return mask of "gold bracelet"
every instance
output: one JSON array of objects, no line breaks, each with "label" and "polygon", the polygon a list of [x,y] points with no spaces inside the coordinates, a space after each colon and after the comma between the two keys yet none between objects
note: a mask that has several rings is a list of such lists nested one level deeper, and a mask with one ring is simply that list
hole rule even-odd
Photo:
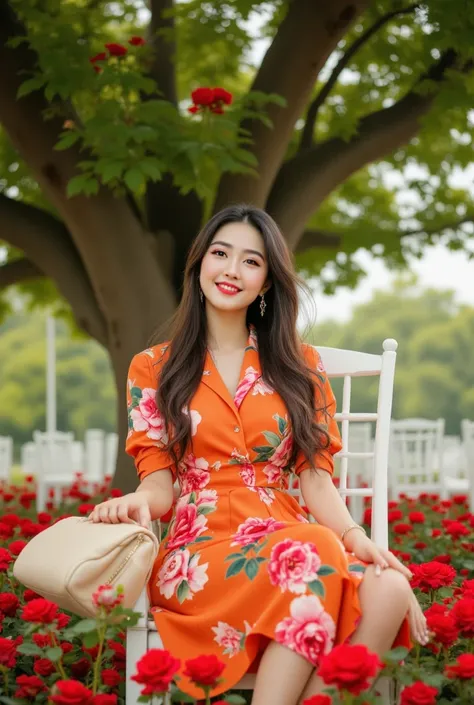
[{"label": "gold bracelet", "polygon": [[368,534],[367,533],[363,526],[356,524],[352,524],[347,527],[342,533],[340,539],[343,544],[344,540],[346,534],[353,529],[357,529],[362,531],[366,536]]}]

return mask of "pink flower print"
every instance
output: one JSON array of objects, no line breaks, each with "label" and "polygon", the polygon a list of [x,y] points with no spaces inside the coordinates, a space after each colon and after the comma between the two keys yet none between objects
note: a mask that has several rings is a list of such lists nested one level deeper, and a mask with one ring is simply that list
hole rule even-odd
[{"label": "pink flower print", "polygon": [[326,373],[326,371],[321,358],[319,358],[317,365],[317,371],[324,374]]},{"label": "pink flower print", "polygon": [[332,618],[324,609],[317,595],[303,595],[291,601],[290,610],[290,617],[286,618],[277,625],[275,633],[276,641],[286,646],[304,657],[316,667],[319,663],[322,656],[328,653],[332,648],[335,636],[335,624]]},{"label": "pink flower print", "polygon": [[223,647],[224,651],[223,653],[228,655],[230,659],[240,651],[243,633],[233,627],[227,623],[219,621],[216,627],[211,628],[215,635],[214,640],[219,646]]},{"label": "pink flower print", "polygon": [[248,343],[256,349],[258,350],[258,343],[256,329],[252,326],[251,325],[248,341]]},{"label": "pink flower print", "polygon": [[249,517],[243,523],[239,525],[237,531],[232,537],[234,539],[230,546],[240,545],[241,546],[246,546],[262,538],[268,534],[285,527],[284,522],[279,522],[272,518]]},{"label": "pink flower print", "polygon": [[183,599],[192,599],[194,593],[202,590],[208,579],[207,571],[208,563],[198,566],[199,554],[194,554],[192,558],[188,549],[173,552],[166,558],[158,574],[157,586],[160,592],[166,599],[170,599],[176,590],[180,589],[183,594]]},{"label": "pink flower print", "polygon": [[249,462],[247,461],[241,465],[241,469],[239,473],[243,480],[245,484],[251,489],[255,488],[255,483],[256,479],[254,466]]},{"label": "pink flower print", "polygon": [[282,468],[273,464],[269,464],[264,467],[263,472],[266,475],[268,483],[274,485],[279,485],[281,481],[283,474]]},{"label": "pink flower print", "polygon": [[[257,487],[256,490],[259,498],[264,504],[268,505],[272,504],[275,498],[274,491],[269,488],[265,488]],[[248,489],[253,489],[252,487]]]},{"label": "pink flower print", "polygon": [[158,410],[156,404],[156,390],[149,388],[144,388],[142,391],[142,396],[137,407],[131,410],[130,414],[133,424],[134,431],[146,431],[146,435],[151,439],[159,441],[164,444],[168,443],[168,438],[166,433],[165,422],[163,417]]},{"label": "pink flower print", "polygon": [[194,454],[190,453],[186,458],[183,464],[181,479],[181,488],[184,495],[194,491],[203,489],[210,482],[210,472],[208,471],[209,465],[205,458],[197,458]]},{"label": "pink flower print", "polygon": [[261,375],[258,370],[250,366],[245,370],[244,376],[239,383],[235,394],[234,401],[235,405],[239,408],[243,400],[253,385]]},{"label": "pink flower print", "polygon": [[302,523],[310,523],[308,519],[304,516],[301,514],[297,514],[297,520],[301,522]]},{"label": "pink flower print", "polygon": [[175,512],[175,516],[172,522],[167,542],[167,548],[172,549],[181,547],[194,541],[198,536],[204,532],[207,526],[207,521],[205,515],[198,513],[198,507],[194,504],[186,504],[177,502]]},{"label": "pink flower print", "polygon": [[272,455],[270,464],[266,465],[263,471],[267,478],[268,484],[276,484],[281,481],[283,474],[283,468],[288,464],[293,446],[293,438],[291,433],[289,433],[284,436]]},{"label": "pink flower print", "polygon": [[205,489],[197,493],[196,498],[194,503],[197,508],[204,508],[211,509],[215,510],[217,503],[217,491],[210,489]]},{"label": "pink flower print", "polygon": [[273,388],[268,385],[264,380],[260,378],[256,382],[253,388],[252,392],[252,396],[256,396],[258,394],[263,395],[267,395],[274,394]]},{"label": "pink flower print", "polygon": [[314,544],[295,540],[289,538],[280,542],[273,547],[268,565],[269,578],[272,584],[280,586],[282,593],[286,590],[298,594],[302,594],[306,591],[308,583],[318,579],[317,573],[321,565],[321,560]]},{"label": "pink flower print", "polygon": [[198,424],[202,421],[202,417],[198,411],[194,410],[189,411],[184,407],[183,413],[190,416],[191,424],[191,434],[192,436],[196,435]]}]

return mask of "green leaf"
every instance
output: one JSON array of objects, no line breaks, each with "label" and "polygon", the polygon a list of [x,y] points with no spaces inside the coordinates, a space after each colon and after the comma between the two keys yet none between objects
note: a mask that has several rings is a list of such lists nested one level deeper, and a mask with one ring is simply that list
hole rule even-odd
[{"label": "green leaf", "polygon": [[319,577],[324,577],[332,574],[336,572],[335,569],[328,565],[321,565],[318,571],[317,570],[318,576]]},{"label": "green leaf", "polygon": [[[102,167],[99,171],[103,183],[108,183],[113,180],[121,178],[124,167],[124,163],[119,161],[109,162]],[[131,391],[133,396],[133,388]],[[141,392],[140,395],[141,398]]]},{"label": "green leaf", "polygon": [[61,658],[63,653],[61,648],[59,647],[52,647],[47,649],[44,656],[53,662],[57,662]]},{"label": "green leaf", "polygon": [[67,186],[67,193],[68,197],[72,197],[87,191],[88,185],[92,181],[96,181],[88,174],[81,174],[72,178],[69,182]]},{"label": "green leaf", "polygon": [[73,144],[77,142],[81,135],[78,131],[73,130],[69,130],[66,132],[62,133],[61,137],[54,147],[54,149],[58,151],[65,150],[72,146]]},{"label": "green leaf", "polygon": [[273,448],[275,448],[279,446],[281,442],[281,438],[275,433],[268,431],[264,431],[263,434]]},{"label": "green leaf", "polygon": [[280,434],[283,435],[287,429],[287,421],[282,417],[278,415],[277,414],[277,419],[278,427]]},{"label": "green leaf", "polygon": [[241,553],[233,553],[226,556],[227,557],[223,560],[228,560],[239,559],[243,556],[242,555]]},{"label": "green leaf", "polygon": [[45,81],[43,77],[35,77],[25,80],[19,87],[17,93],[17,98],[23,97],[29,94],[34,91],[38,90],[44,85]]},{"label": "green leaf", "polygon": [[37,656],[35,655],[43,656],[44,652],[39,646],[35,644],[30,642],[26,642],[17,646],[17,651],[25,655],[32,655]]},{"label": "green leaf", "polygon": [[324,586],[322,582],[318,580],[316,580],[307,584],[309,589],[315,594],[323,599],[325,595],[325,591]]},{"label": "green leaf", "polygon": [[87,618],[80,621],[71,628],[77,634],[83,634],[98,630],[97,629],[97,621],[91,618]]},{"label": "green leaf", "polygon": [[157,160],[147,159],[140,162],[140,167],[143,173],[150,177],[154,181],[161,179],[162,175],[162,171]]},{"label": "green leaf", "polygon": [[207,541],[212,540],[212,537],[210,536],[199,536],[201,537],[197,537],[192,543],[199,543]]},{"label": "green leaf", "polygon": [[400,646],[389,651],[383,655],[383,660],[390,662],[399,662],[406,658],[409,651],[406,647]]},{"label": "green leaf", "polygon": [[230,703],[232,705],[245,705],[247,701],[241,696],[237,694],[229,693],[231,694],[226,694],[224,698],[224,702]]},{"label": "green leaf", "polygon": [[246,558],[240,558],[232,563],[228,568],[226,574],[226,579],[235,576],[240,573],[246,563]]},{"label": "green leaf", "polygon": [[258,569],[259,565],[256,559],[255,558],[251,558],[246,562],[245,567],[245,572],[247,576],[250,580],[254,579],[258,573]]},{"label": "green leaf", "polygon": [[[92,648],[96,646],[99,642],[99,636],[97,632],[90,632],[84,635],[82,640],[84,647],[88,648]],[[129,626],[133,626],[133,624],[129,622]]]},{"label": "green leaf", "polygon": [[171,703],[196,703],[195,699],[191,696],[178,689],[172,691],[171,696]]},{"label": "green leaf", "polygon": [[145,183],[144,175],[142,171],[135,167],[126,171],[124,175],[124,179],[125,183],[130,190],[134,192],[139,191]]},{"label": "green leaf", "polygon": [[181,604],[187,597],[189,593],[189,586],[187,582],[188,581],[182,581],[178,587],[177,592],[176,591],[177,598],[180,603]]},{"label": "green leaf", "polygon": [[268,559],[262,556],[258,556],[254,559],[259,563],[261,563],[267,561]]},{"label": "green leaf", "polygon": [[18,699],[14,699],[4,696],[0,696],[0,703],[2,703],[4,705],[18,705]]}]

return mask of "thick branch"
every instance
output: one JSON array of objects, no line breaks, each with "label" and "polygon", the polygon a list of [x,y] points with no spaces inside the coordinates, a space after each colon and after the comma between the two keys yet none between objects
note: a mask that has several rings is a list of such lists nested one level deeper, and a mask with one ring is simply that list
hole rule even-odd
[{"label": "thick branch", "polygon": [[29,262],[29,267],[36,267],[38,272],[52,278],[56,283],[61,293],[70,303],[78,325],[90,335],[105,346],[107,338],[105,322],[100,312],[84,266],[71,238],[63,224],[50,214],[33,206],[14,200],[0,193],[0,238],[23,251],[27,258],[18,262]]},{"label": "thick branch", "polygon": [[177,106],[177,98],[175,66],[176,41],[174,36],[175,28],[174,17],[170,11],[174,8],[174,0],[151,0],[150,4],[151,14],[151,19],[149,28],[150,42],[153,48],[153,58],[149,72],[156,82],[163,98]]},{"label": "thick branch", "polygon": [[[367,164],[379,159],[405,144],[418,132],[421,118],[430,110],[436,93],[424,95],[411,91],[395,104],[368,115],[360,121],[357,134],[348,142],[338,138],[333,138],[304,152],[300,152],[283,165],[273,187],[267,207],[282,228],[292,249],[296,246],[308,219],[328,195],[352,174]],[[455,65],[456,55],[454,51],[448,50],[426,75],[432,82],[442,82],[445,71]]]},{"label": "thick branch", "polygon": [[0,290],[19,283],[33,279],[44,277],[44,273],[30,260],[26,258],[21,258],[4,264],[0,266]]},{"label": "thick branch", "polygon": [[389,12],[382,16],[363,33],[358,37],[342,56],[332,72],[329,78],[311,104],[308,110],[306,121],[301,135],[300,150],[312,147],[314,130],[318,112],[332,90],[342,72],[352,59],[359,49],[367,43],[369,39],[391,20],[399,16],[413,13],[419,6],[419,4],[413,4],[407,7]]},{"label": "thick branch", "polygon": [[264,207],[274,179],[283,160],[297,120],[304,112],[319,72],[341,38],[369,4],[369,0],[334,0],[328,4],[310,0],[293,0],[288,6],[287,14],[282,21],[257,73],[251,89],[268,93],[277,93],[286,100],[286,108],[271,104],[266,111],[274,126],[270,129],[258,120],[245,121],[243,127],[250,131],[252,142],[250,149],[257,159],[259,166],[259,176],[256,180],[244,175],[225,174],[220,183],[214,207],[215,211],[231,202],[246,201]]},{"label": "thick branch", "polygon": [[[296,255],[313,248],[330,248],[336,250],[342,249],[344,235],[342,233],[319,230],[305,230],[294,251]],[[399,230],[396,235],[402,240],[408,237],[415,237],[440,235],[448,230],[456,230],[466,223],[474,223],[474,216],[456,220],[448,223],[415,229],[409,230]],[[372,237],[373,242],[382,242],[387,233],[384,229],[379,229]],[[365,238],[367,241],[367,233],[365,233]],[[389,236],[393,236],[392,232]]]}]

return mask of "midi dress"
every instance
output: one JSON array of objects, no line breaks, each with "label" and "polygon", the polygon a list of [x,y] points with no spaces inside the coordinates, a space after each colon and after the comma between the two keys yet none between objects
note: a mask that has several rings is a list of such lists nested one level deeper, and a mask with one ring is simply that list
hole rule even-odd
[{"label": "midi dress", "polygon": [[[272,639],[297,653],[317,667],[322,657],[352,635],[362,614],[357,593],[366,565],[347,552],[338,536],[327,527],[309,521],[307,513],[288,491],[290,480],[311,466],[301,452],[292,467],[289,462],[293,442],[288,412],[282,399],[262,377],[256,332],[251,329],[234,399],[230,394],[211,357],[207,354],[200,384],[187,410],[191,421],[191,443],[177,469],[164,446],[168,441],[163,418],[157,409],[155,399],[160,370],[167,357],[168,344],[154,346],[136,355],[131,362],[127,386],[129,429],[125,450],[134,457],[140,481],[152,473],[170,469],[180,489],[166,535],[162,540],[148,586],[152,614],[165,648],[181,661],[179,687],[193,697],[202,698],[202,692],[183,674],[185,660],[204,654],[214,654],[226,664],[220,684],[211,694],[217,695],[234,687],[246,672],[255,672],[265,647]],[[342,448],[335,416],[335,399],[316,348],[303,344],[303,357],[318,379],[316,408],[321,408],[321,389],[326,401],[324,411],[317,412],[317,421],[326,427],[330,440],[329,447],[317,451],[313,466],[333,474],[333,455]],[[411,646],[407,619],[401,627],[393,645]]]}]

